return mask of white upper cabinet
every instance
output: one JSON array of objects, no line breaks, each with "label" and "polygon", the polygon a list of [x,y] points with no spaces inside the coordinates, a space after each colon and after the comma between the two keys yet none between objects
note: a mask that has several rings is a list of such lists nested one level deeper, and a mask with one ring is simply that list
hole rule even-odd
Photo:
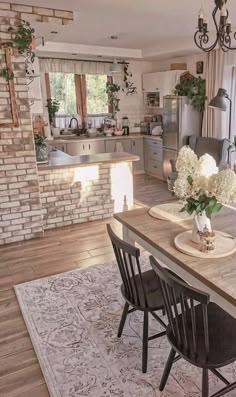
[{"label": "white upper cabinet", "polygon": [[144,101],[147,105],[147,93],[151,93],[158,92],[159,94],[159,107],[163,108],[163,98],[165,95],[169,95],[173,94],[173,90],[174,90],[176,85],[179,81],[180,77],[185,71],[181,70],[177,70],[173,71],[159,72],[143,74],[143,83]]},{"label": "white upper cabinet", "polygon": [[162,78],[163,72],[160,72],[156,73],[151,73],[143,74],[143,91],[146,92],[151,92],[160,91],[162,86]]}]

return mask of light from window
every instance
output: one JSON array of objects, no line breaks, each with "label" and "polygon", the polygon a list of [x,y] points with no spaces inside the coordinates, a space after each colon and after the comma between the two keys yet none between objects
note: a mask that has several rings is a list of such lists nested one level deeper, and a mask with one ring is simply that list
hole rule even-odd
[{"label": "light from window", "polygon": [[60,100],[60,108],[58,112],[60,114],[77,114],[76,103],[75,83],[74,74],[70,73],[62,73],[58,72],[56,73],[50,73],[49,76],[50,81],[51,97]]},{"label": "light from window", "polygon": [[108,98],[106,92],[107,75],[86,75],[86,79],[87,101],[87,113],[90,114],[95,114],[108,113]]}]

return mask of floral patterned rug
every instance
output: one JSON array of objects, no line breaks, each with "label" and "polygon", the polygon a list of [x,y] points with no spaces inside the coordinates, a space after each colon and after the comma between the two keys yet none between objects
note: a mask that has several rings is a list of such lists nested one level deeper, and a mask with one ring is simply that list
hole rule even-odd
[{"label": "floral patterned rug", "polygon": [[[165,337],[151,341],[149,345],[148,373],[143,375],[141,371],[142,333],[142,315],[137,312],[132,313],[127,320],[122,337],[118,339],[116,335],[123,306],[123,300],[120,293],[120,286],[121,282],[115,262],[73,271],[18,285],[14,288],[34,347],[46,381],[51,397],[168,397],[172,396],[181,397],[197,397],[201,395],[201,371],[182,360],[178,361],[173,367],[165,391],[161,393],[158,389],[163,370],[170,348],[168,342]],[[224,385],[214,376],[210,374],[210,392],[214,392]],[[236,380],[236,366],[231,365],[225,368],[223,372],[230,380]],[[150,315],[150,334],[162,330],[159,325]],[[148,260],[148,255],[143,255],[142,260],[145,267],[149,267]],[[226,395],[230,397],[236,397],[236,390]]]}]

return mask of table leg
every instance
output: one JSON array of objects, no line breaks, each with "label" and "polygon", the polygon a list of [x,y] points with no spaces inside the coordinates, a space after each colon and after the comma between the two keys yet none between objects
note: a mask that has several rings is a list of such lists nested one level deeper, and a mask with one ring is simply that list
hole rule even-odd
[{"label": "table leg", "polygon": [[129,233],[129,229],[124,225],[122,225],[123,236],[123,240],[128,243],[134,246],[135,246],[135,239],[134,241],[133,237],[131,237]]}]

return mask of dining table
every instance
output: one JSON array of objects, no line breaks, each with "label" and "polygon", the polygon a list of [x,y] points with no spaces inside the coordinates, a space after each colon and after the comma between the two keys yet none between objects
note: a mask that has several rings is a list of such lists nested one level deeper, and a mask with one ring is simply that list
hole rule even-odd
[{"label": "dining table", "polygon": [[[210,299],[221,307],[232,316],[236,319],[236,253],[230,255],[222,258],[201,258],[188,255],[181,252],[175,247],[174,239],[181,232],[192,229],[192,220],[175,221],[159,219],[152,217],[149,213],[149,208],[144,207],[113,215],[115,219],[122,224],[123,234],[123,239],[127,242],[133,245],[138,244],[156,258],[162,266],[167,266],[191,285],[198,289],[209,293]],[[212,222],[214,230],[229,234],[232,238],[236,238],[236,208],[228,206],[222,209],[219,213],[213,216]]]}]

